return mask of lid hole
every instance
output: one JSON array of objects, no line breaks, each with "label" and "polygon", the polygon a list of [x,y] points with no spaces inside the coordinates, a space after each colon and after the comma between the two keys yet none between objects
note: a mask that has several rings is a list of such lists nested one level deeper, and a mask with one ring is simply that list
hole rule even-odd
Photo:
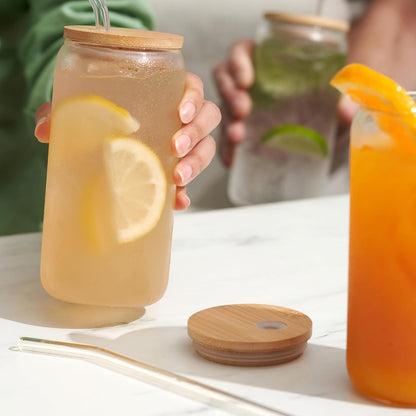
[{"label": "lid hole", "polygon": [[259,329],[268,330],[279,330],[284,329],[288,326],[285,323],[277,321],[260,321],[262,322],[258,322],[256,325]]}]

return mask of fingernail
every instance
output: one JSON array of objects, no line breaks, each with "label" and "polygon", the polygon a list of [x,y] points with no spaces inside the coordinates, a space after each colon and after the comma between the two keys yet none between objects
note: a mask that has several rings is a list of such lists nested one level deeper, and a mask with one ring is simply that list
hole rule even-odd
[{"label": "fingernail", "polygon": [[181,107],[180,112],[180,117],[182,122],[186,124],[190,122],[193,118],[196,112],[196,108],[194,104],[191,102],[187,102]]},{"label": "fingernail", "polygon": [[184,185],[185,185],[192,175],[192,170],[191,166],[187,164],[183,164],[177,171],[181,179],[181,184]]},{"label": "fingernail", "polygon": [[186,135],[180,135],[175,141],[175,148],[178,156],[181,156],[185,154],[189,149],[191,145],[191,139]]},{"label": "fingernail", "polygon": [[45,139],[46,134],[44,127],[48,119],[47,117],[43,117],[39,119],[36,125],[34,132],[35,137],[41,140]]}]

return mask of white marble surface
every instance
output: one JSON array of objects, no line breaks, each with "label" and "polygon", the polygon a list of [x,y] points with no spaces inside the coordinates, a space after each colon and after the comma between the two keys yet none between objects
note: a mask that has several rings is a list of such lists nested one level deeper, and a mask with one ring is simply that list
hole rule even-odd
[{"label": "white marble surface", "polygon": [[[98,329],[87,329],[107,312],[102,311],[91,318],[85,309],[63,304],[48,297],[42,290],[39,280],[40,235],[35,234],[0,238],[0,415],[95,415],[134,414],[146,416],[200,415],[213,416],[225,413],[83,361],[10,351],[21,335],[96,344],[186,376],[270,407],[280,409],[293,415],[382,416],[416,415],[416,410],[391,408],[367,400],[356,393],[348,380],[344,363],[346,318],[348,197],[343,196],[234,209],[176,215],[170,284],[163,299],[147,309],[141,318],[128,324]],[[186,333],[187,318],[193,313],[204,308],[227,303],[265,303],[290,307],[306,313],[313,321],[313,335],[303,356],[295,361],[281,365],[262,368],[245,368],[225,366],[206,361],[195,354]]]}]

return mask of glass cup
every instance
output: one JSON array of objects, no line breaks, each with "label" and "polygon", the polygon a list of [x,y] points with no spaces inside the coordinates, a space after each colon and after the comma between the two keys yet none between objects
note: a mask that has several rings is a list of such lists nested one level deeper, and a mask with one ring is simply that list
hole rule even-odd
[{"label": "glass cup", "polygon": [[362,393],[377,400],[407,406],[416,406],[416,183],[416,146],[401,117],[396,114],[381,113],[369,110],[360,110],[354,119],[351,132],[350,223],[349,284],[347,353],[347,367],[352,382]]},{"label": "glass cup", "polygon": [[230,174],[228,193],[231,202],[237,205],[253,204],[314,196],[323,194],[330,175],[337,123],[336,110],[339,94],[328,84],[331,77],[344,65],[346,48],[345,35],[348,25],[343,22],[312,16],[272,13],[266,13],[254,54],[255,82],[250,91],[254,107],[246,122],[246,140],[237,148]]},{"label": "glass cup", "polygon": [[177,114],[177,109],[184,92],[185,71],[181,49],[183,41],[181,36],[144,31],[113,28],[108,32],[91,27],[73,26],[64,28],[65,43],[57,56],[54,83],[41,264],[41,282],[49,294],[68,303],[124,307],[140,307],[156,302],[163,294],[167,285],[169,271],[175,190],[172,174],[176,160],[171,153],[170,140],[181,124]]}]

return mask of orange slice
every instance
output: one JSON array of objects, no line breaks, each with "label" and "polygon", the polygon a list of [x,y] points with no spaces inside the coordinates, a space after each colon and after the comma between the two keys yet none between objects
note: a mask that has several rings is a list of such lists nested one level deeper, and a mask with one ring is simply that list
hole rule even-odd
[{"label": "orange slice", "polygon": [[342,93],[350,95],[351,99],[358,103],[363,107],[380,113],[376,117],[379,128],[386,133],[390,135],[403,150],[415,152],[416,134],[416,103],[404,88],[391,79],[380,73],[362,64],[350,64],[341,69],[333,78],[330,83]]},{"label": "orange slice", "polygon": [[342,69],[331,79],[330,84],[340,91],[349,95],[353,100],[370,109],[382,112],[396,113],[402,115],[413,115],[416,122],[416,103],[408,94],[406,90],[394,81],[384,75],[361,64],[349,64]]}]

